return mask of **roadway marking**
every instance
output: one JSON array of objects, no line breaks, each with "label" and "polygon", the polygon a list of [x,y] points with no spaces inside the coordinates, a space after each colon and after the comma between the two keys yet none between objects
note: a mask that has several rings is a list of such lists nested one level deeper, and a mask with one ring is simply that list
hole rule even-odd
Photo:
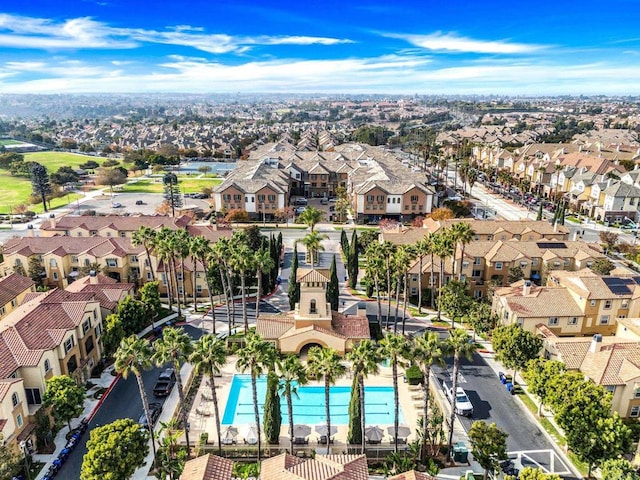
[{"label": "roadway marking", "polygon": [[[508,452],[508,456],[511,457],[515,456],[522,466],[528,466],[528,463],[534,464],[538,468],[542,470],[546,473],[553,473],[561,475],[572,475],[573,473],[556,452],[552,449],[546,449],[542,450],[538,450],[516,451]],[[534,454],[548,454],[549,468],[543,466],[530,456]],[[562,466],[563,470],[556,469],[556,466]],[[521,462],[524,458],[527,464],[525,465]]]}]

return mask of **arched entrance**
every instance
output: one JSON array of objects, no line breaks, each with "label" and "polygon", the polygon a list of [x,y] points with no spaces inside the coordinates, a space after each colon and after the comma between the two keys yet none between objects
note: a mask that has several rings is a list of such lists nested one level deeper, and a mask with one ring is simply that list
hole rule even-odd
[{"label": "arched entrance", "polygon": [[315,346],[322,348],[325,348],[325,346],[316,342],[310,342],[301,346],[298,353],[299,353],[299,357],[302,359],[306,359],[307,358],[309,349]]}]

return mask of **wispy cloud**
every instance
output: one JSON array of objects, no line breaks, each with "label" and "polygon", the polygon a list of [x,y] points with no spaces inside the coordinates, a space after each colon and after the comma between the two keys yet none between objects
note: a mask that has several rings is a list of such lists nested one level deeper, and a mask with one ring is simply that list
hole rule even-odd
[{"label": "wispy cloud", "polygon": [[0,46],[11,48],[21,48],[51,50],[72,49],[76,50],[87,49],[131,49],[145,43],[184,46],[214,54],[237,53],[245,52],[255,45],[332,45],[351,42],[347,39],[323,37],[288,35],[276,36],[232,36],[225,34],[207,34],[202,27],[187,25],[179,25],[160,30],[154,30],[139,28],[116,28],[88,17],[69,19],[59,22],[49,19],[0,14]]},{"label": "wispy cloud", "polygon": [[384,34],[388,37],[402,39],[415,46],[434,51],[475,53],[488,54],[520,54],[529,53],[546,48],[542,45],[516,43],[500,40],[485,40],[475,39],[459,36],[454,33],[448,33],[437,32],[427,35],[403,34]]}]

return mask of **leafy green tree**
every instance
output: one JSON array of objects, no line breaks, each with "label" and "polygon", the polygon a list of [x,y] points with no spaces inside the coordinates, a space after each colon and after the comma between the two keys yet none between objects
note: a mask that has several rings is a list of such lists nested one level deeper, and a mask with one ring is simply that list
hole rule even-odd
[{"label": "leafy green tree", "polygon": [[46,380],[46,388],[42,400],[44,407],[52,407],[52,413],[54,417],[66,423],[71,431],[70,419],[78,416],[82,413],[85,399],[85,387],[79,386],[71,377],[64,375],[59,376],[54,376]]},{"label": "leafy green tree", "polygon": [[524,273],[522,267],[518,265],[517,265],[510,268],[508,273],[507,282],[509,284],[511,284],[523,279],[524,277]]},{"label": "leafy green tree", "polygon": [[4,435],[0,432],[0,450],[0,480],[12,480],[22,468],[22,462],[20,456],[14,448],[4,443]]},{"label": "leafy green tree", "polygon": [[104,349],[104,353],[105,357],[110,357],[114,354],[123,338],[125,338],[126,334],[124,327],[120,318],[117,314],[110,314],[105,320],[105,331],[102,338]]},{"label": "leafy green tree", "polygon": [[363,434],[365,430],[366,423],[365,408],[365,390],[364,379],[370,375],[376,375],[379,370],[379,362],[382,360],[380,351],[371,340],[366,339],[357,343],[347,355],[347,359],[352,362],[352,368],[354,376],[353,384],[352,399],[349,406],[349,420],[348,443],[353,444],[361,443],[361,454],[365,451],[365,440]]},{"label": "leafy green tree", "polygon": [[543,218],[543,202],[540,202],[536,219],[537,221],[541,221]]},{"label": "leafy green tree", "polygon": [[529,361],[523,373],[523,377],[527,383],[528,391],[537,397],[539,401],[537,414],[540,416],[542,411],[542,407],[547,404],[550,393],[549,389],[554,378],[562,374],[566,371],[565,365],[559,361],[553,361],[539,357]]},{"label": "leafy green tree", "polygon": [[282,421],[280,403],[280,397],[278,393],[278,376],[273,372],[269,372],[267,376],[267,387],[264,404],[264,411],[263,422],[266,441],[271,444],[278,444],[279,442],[280,429]]},{"label": "leafy green tree", "polygon": [[252,392],[254,411],[254,417],[257,431],[258,463],[261,459],[261,426],[259,414],[257,391],[257,378],[266,370],[272,368],[276,361],[276,353],[274,345],[270,342],[266,342],[253,330],[246,334],[245,339],[245,347],[238,352],[238,360],[235,367],[241,372],[247,372],[251,375]]},{"label": "leafy green tree", "polygon": [[127,181],[127,176],[123,172],[116,168],[101,168],[96,178],[96,184],[106,186],[108,186],[112,195],[113,195],[113,187],[119,185],[125,184]]},{"label": "leafy green tree", "polygon": [[155,464],[156,467],[155,472],[156,479],[163,480],[178,480],[183,470],[186,461],[187,453],[186,449],[178,444],[179,440],[184,433],[179,427],[179,422],[175,417],[166,422],[160,422],[160,428],[158,436],[161,439]]},{"label": "leafy green tree", "polygon": [[499,461],[507,459],[506,442],[508,434],[500,430],[495,423],[488,424],[483,421],[474,421],[468,433],[471,446],[471,452],[474,458],[484,470],[484,480],[488,478],[489,471],[492,471],[499,467]]},{"label": "leafy green tree", "polygon": [[596,274],[604,276],[609,275],[611,271],[616,267],[608,258],[604,257],[603,258],[599,258],[595,260],[591,266],[591,270]]},{"label": "leafy green tree", "polygon": [[476,333],[485,334],[495,329],[498,322],[498,316],[493,312],[490,304],[485,302],[472,302],[471,307],[462,317],[462,321],[470,325]]},{"label": "leafy green tree", "polygon": [[341,359],[336,350],[329,348],[325,348],[314,346],[309,349],[307,367],[309,373],[319,379],[323,379],[325,390],[325,403],[327,434],[327,440],[329,440],[331,435],[330,398],[330,386],[340,377],[345,373],[346,367],[340,363]]},{"label": "leafy green tree", "polygon": [[159,314],[161,307],[161,302],[159,290],[159,281],[150,281],[152,282],[147,282],[140,288],[140,295],[141,301],[146,307],[148,315],[151,319],[155,319]]},{"label": "leafy green tree", "polygon": [[131,297],[127,297],[118,304],[117,314],[123,326],[126,335],[136,334],[144,328],[150,317],[150,312],[145,303],[136,300]]},{"label": "leafy green tree", "polygon": [[43,265],[38,256],[31,256],[28,260],[28,276],[35,282],[37,287],[43,287],[44,283],[43,279],[44,279],[46,275],[46,271]]},{"label": "leafy green tree", "polygon": [[394,392],[394,426],[395,430],[394,441],[394,452],[398,453],[398,438],[399,414],[399,402],[398,379],[398,366],[406,366],[406,359],[410,358],[409,346],[404,336],[396,333],[388,333],[379,343],[380,353],[381,357],[389,360],[392,368],[392,373]]},{"label": "leafy green tree", "polygon": [[494,329],[492,337],[492,345],[496,354],[496,359],[502,362],[506,367],[514,370],[513,377],[515,381],[517,371],[526,368],[527,362],[539,356],[543,345],[543,340],[532,332],[524,330],[519,324],[513,324],[508,326],[502,326]]},{"label": "leafy green tree", "polygon": [[120,345],[115,355],[115,371],[120,374],[125,380],[130,373],[135,376],[147,423],[152,445],[154,456],[156,455],[156,449],[154,437],[154,427],[149,408],[149,404],[142,376],[143,370],[150,370],[152,367],[151,356],[152,358],[152,349],[148,340],[139,338],[135,335],[131,335],[121,341]]},{"label": "leafy green tree", "polygon": [[348,263],[347,265],[348,269],[348,274],[349,284],[350,288],[355,289],[357,285],[359,268],[359,251],[357,230],[355,228],[353,231],[351,240],[349,248]]},{"label": "leafy green tree", "polygon": [[[556,474],[544,473],[541,469],[529,467],[525,467],[519,474],[518,479],[521,480],[562,480],[560,476]],[[506,475],[505,480],[517,480],[515,476]],[[607,476],[602,478],[608,478]]]},{"label": "leafy green tree", "polygon": [[50,179],[52,184],[59,186],[63,186],[70,183],[75,183],[79,180],[79,176],[71,167],[67,166],[62,166],[55,172],[51,174]]},{"label": "leafy green tree", "polygon": [[46,167],[37,163],[34,163],[31,168],[31,178],[33,193],[35,196],[40,197],[43,204],[44,212],[48,212],[47,205],[47,195],[52,194],[52,189]]},{"label": "leafy green tree", "polygon": [[339,307],[339,283],[337,273],[336,258],[334,254],[332,260],[329,272],[330,281],[327,287],[326,296],[326,300],[331,304],[331,310],[338,311]]},{"label": "leafy green tree", "polygon": [[182,197],[179,186],[179,181],[175,173],[169,172],[164,175],[163,179],[164,191],[163,196],[165,200],[170,207],[172,212],[172,216],[175,217],[175,209],[183,207],[183,202]]},{"label": "leafy green tree", "polygon": [[316,208],[312,207],[308,207],[300,214],[299,219],[300,221],[308,226],[311,230],[313,232],[316,225],[320,222],[324,215],[324,212]]},{"label": "leafy green tree", "polygon": [[[188,415],[181,373],[181,367],[183,363],[187,361],[193,350],[193,345],[189,336],[180,328],[169,327],[164,329],[163,335],[160,339],[156,340],[153,346],[155,351],[152,357],[157,366],[161,366],[167,363],[171,363],[175,371],[177,386],[178,390],[180,411],[183,425],[186,427],[188,423]],[[189,428],[185,428],[185,436],[187,448],[187,457],[190,453]]]},{"label": "leafy green tree", "polygon": [[222,368],[226,362],[227,352],[225,342],[214,335],[216,334],[207,334],[199,338],[194,344],[193,351],[188,359],[193,365],[195,371],[209,377],[210,391],[214,406],[214,413],[218,438],[219,455],[222,455],[220,418],[217,393],[215,381],[215,377],[220,374]]},{"label": "leafy green tree", "polygon": [[138,467],[142,465],[148,451],[147,436],[146,431],[130,418],[117,420],[105,426],[97,427],[91,430],[90,437],[87,443],[87,452],[84,457],[80,476],[81,480],[123,480],[131,478]]},{"label": "leafy green tree", "polygon": [[465,313],[469,312],[474,302],[467,292],[467,286],[465,282],[460,282],[456,280],[451,280],[440,289],[439,306],[453,321],[459,320],[463,317]]},{"label": "leafy green tree", "polygon": [[279,373],[280,390],[287,402],[291,448],[291,454],[294,455],[294,440],[293,430],[294,426],[293,403],[293,397],[297,395],[297,387],[306,384],[308,380],[305,367],[300,361],[298,355],[288,355],[284,359],[277,360],[277,366]]},{"label": "leafy green tree", "polygon": [[297,243],[294,244],[292,266],[290,272],[288,290],[288,294],[290,309],[294,311],[296,303],[298,303],[300,298],[300,287],[297,281],[298,258]]},{"label": "leafy green tree", "polygon": [[[601,478],[608,480],[640,480],[640,476],[637,472],[632,463],[624,459],[607,459],[602,463],[601,470]],[[536,478],[531,480],[537,480]]]}]

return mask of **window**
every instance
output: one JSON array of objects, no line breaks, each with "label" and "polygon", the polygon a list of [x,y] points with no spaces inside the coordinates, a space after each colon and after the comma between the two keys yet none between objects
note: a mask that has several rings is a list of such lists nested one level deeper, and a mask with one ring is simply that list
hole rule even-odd
[{"label": "window", "polygon": [[469,263],[465,261],[463,262],[462,263],[462,268],[464,269],[468,268],[469,264]]},{"label": "window", "polygon": [[482,258],[480,257],[475,257],[474,260],[474,265],[481,265],[482,262]]},{"label": "window", "polygon": [[137,256],[135,255],[131,255],[130,257],[130,261],[133,263],[138,263],[139,260]]},{"label": "window", "polygon": [[383,203],[384,201],[384,196],[379,195],[379,196],[376,197],[377,202],[379,203]]},{"label": "window", "polygon": [[612,394],[614,394],[615,390],[615,385],[607,385],[609,386],[604,386],[605,390],[608,392]]},{"label": "window", "polygon": [[223,194],[222,197],[223,197],[223,201],[226,202],[230,202],[231,200],[231,195],[229,194]]},{"label": "window", "polygon": [[72,335],[71,337],[64,342],[64,349],[66,355],[73,347],[74,345],[74,336]]},{"label": "window", "polygon": [[611,309],[612,305],[612,300],[605,300],[604,305],[604,309]]},{"label": "window", "polygon": [[368,195],[367,198],[367,202],[372,203],[374,200],[374,196],[372,195]]},{"label": "window", "polygon": [[49,372],[51,369],[50,363],[49,359],[45,359],[44,364],[44,368],[45,372]]},{"label": "window", "polygon": [[18,302],[17,299],[12,299],[11,302],[11,306],[15,308],[16,307]]},{"label": "window", "polygon": [[550,317],[549,320],[549,325],[552,326],[558,325],[558,317]]},{"label": "window", "polygon": [[527,263],[526,261],[522,261],[521,263],[520,261],[520,265],[522,268],[526,268],[527,267]]},{"label": "window", "polygon": [[532,260],[532,266],[537,266],[538,264],[538,260],[539,259],[535,258],[533,259]]},{"label": "window", "polygon": [[570,265],[570,260],[568,257],[566,260],[565,258],[564,265],[565,267],[569,267]]},{"label": "window", "polygon": [[97,324],[94,330],[96,338],[99,338],[101,334],[101,324]]},{"label": "window", "polygon": [[78,257],[74,255],[72,255],[71,258],[71,262],[74,263],[78,263]]},{"label": "window", "polygon": [[274,203],[276,200],[276,196],[274,195],[268,195],[268,201],[272,203]]},{"label": "window", "polygon": [[125,231],[121,231],[119,234],[121,238],[126,238],[126,233]]},{"label": "window", "polygon": [[491,241],[493,239],[493,235],[489,234],[488,236],[487,234],[487,241]]},{"label": "window", "polygon": [[264,203],[265,199],[266,198],[264,194],[260,194],[256,197],[258,197],[258,202],[263,203]]},{"label": "window", "polygon": [[495,269],[498,270],[502,270],[503,266],[503,263],[501,262],[496,262],[495,265]]},{"label": "window", "polygon": [[23,425],[23,419],[21,414],[18,414],[16,418],[16,422],[18,427],[21,428]]},{"label": "window", "polygon": [[108,267],[117,267],[117,259],[113,258],[109,258],[105,260],[107,261],[106,262]]},{"label": "window", "polygon": [[571,317],[568,322],[568,325],[577,325],[578,319],[577,317]]},{"label": "window", "polygon": [[87,258],[85,258],[84,261],[84,265],[86,266],[90,266],[90,260]]},{"label": "window", "polygon": [[58,278],[58,274],[57,272],[53,272],[53,280],[56,281],[57,281],[59,277]]},{"label": "window", "polygon": [[20,403],[18,394],[15,391],[12,395],[12,405],[14,408]]},{"label": "window", "polygon": [[55,259],[51,259],[50,262],[50,267],[53,268],[57,268],[57,263]]},{"label": "window", "polygon": [[481,275],[481,270],[473,270],[472,273],[472,277],[480,277]]},{"label": "window", "polygon": [[94,341],[92,336],[89,336],[85,344],[85,349],[87,356],[94,348]]},{"label": "window", "polygon": [[310,314],[316,314],[317,312],[316,300],[314,299],[313,298],[310,302]]},{"label": "window", "polygon": [[634,398],[640,398],[640,388],[636,388],[634,391]]},{"label": "window", "polygon": [[590,306],[593,307],[595,307],[597,303],[597,301],[595,300],[591,300],[590,302]]},{"label": "window", "polygon": [[41,398],[40,390],[37,388],[25,388],[25,392],[28,406],[29,405],[38,405],[42,403]]},{"label": "window", "polygon": [[410,198],[411,203],[417,203],[418,201],[418,196],[416,195],[412,195]]},{"label": "window", "polygon": [[147,272],[146,274],[146,278],[149,282],[150,280],[151,282],[152,278],[151,272]]},{"label": "window", "polygon": [[473,297],[477,299],[483,298],[482,297],[482,291],[480,290],[475,290],[473,293]]},{"label": "window", "polygon": [[203,293],[202,292],[202,285],[197,285],[196,288],[196,292],[199,294]]},{"label": "window", "polygon": [[609,323],[610,316],[608,315],[602,315],[600,319],[600,324],[603,325],[608,325]]},{"label": "window", "polygon": [[630,417],[638,417],[640,413],[640,406],[636,405],[632,407],[629,414]]},{"label": "window", "polygon": [[242,195],[238,194],[234,194],[233,197],[233,201],[236,202],[241,202],[242,200]]}]

